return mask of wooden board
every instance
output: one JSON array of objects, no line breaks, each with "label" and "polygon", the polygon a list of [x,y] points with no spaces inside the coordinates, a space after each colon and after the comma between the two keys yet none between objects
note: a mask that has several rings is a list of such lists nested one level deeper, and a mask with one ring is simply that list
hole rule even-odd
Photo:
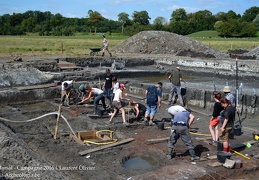
[{"label": "wooden board", "polygon": [[146,140],[146,143],[149,144],[153,144],[160,143],[166,141],[167,141],[171,138],[170,137],[166,137],[164,138],[150,139]]},{"label": "wooden board", "polygon": [[218,162],[215,162],[211,163],[207,163],[208,166],[214,167],[218,167],[223,165],[223,163]]},{"label": "wooden board", "polygon": [[86,150],[79,152],[79,153],[81,156],[92,153],[98,151],[112,147],[113,147],[127,143],[136,140],[133,138],[129,138],[127,139],[126,139],[116,142],[112,144],[105,145],[100,147],[97,147],[92,149]]}]

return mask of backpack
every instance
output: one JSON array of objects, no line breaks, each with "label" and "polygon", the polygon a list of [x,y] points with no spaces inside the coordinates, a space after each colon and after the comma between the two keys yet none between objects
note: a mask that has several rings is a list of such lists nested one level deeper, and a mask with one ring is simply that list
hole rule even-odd
[{"label": "backpack", "polygon": [[148,90],[147,97],[146,95],[147,103],[156,103],[158,100],[157,95],[158,97],[157,92],[157,87],[155,86],[151,86],[146,90]]}]

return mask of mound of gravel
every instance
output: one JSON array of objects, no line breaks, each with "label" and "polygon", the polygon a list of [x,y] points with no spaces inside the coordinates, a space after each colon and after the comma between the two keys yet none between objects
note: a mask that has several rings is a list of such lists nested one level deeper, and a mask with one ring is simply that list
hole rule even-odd
[{"label": "mound of gravel", "polygon": [[117,53],[127,53],[150,54],[172,54],[180,56],[198,57],[213,58],[217,58],[221,59],[225,58],[229,58],[229,55],[226,53],[218,51],[207,46],[202,43],[190,38],[176,34],[168,32],[162,31],[143,31],[129,38],[114,48],[113,51]]},{"label": "mound of gravel", "polygon": [[259,59],[259,46],[257,46],[257,47],[253,49],[247,53],[245,53],[245,55],[250,56],[255,56],[256,59]]},{"label": "mound of gravel", "polygon": [[35,68],[31,67],[27,67],[20,64],[15,64],[13,65],[2,65],[0,68],[0,87],[11,86],[23,86],[41,84],[48,83],[52,81],[56,78],[57,75],[49,73],[43,72]]}]

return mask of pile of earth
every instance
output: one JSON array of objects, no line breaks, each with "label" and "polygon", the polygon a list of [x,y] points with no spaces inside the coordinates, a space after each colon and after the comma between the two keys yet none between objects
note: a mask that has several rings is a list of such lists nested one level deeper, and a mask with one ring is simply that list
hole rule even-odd
[{"label": "pile of earth", "polygon": [[29,67],[25,65],[20,64],[14,65],[3,65],[0,69],[0,87],[13,86],[23,86],[35,84],[42,84],[46,83],[53,82],[53,80],[58,78],[59,75],[57,74],[50,73],[41,71],[36,68],[32,67]]},{"label": "pile of earth", "polygon": [[162,31],[143,31],[129,38],[114,48],[113,51],[117,53],[126,53],[149,54],[171,54],[181,56],[197,57],[204,58],[210,58],[225,59],[230,57],[227,53],[216,50],[202,43],[188,37],[168,32]]},{"label": "pile of earth", "polygon": [[256,58],[254,59],[259,59],[259,46],[256,47],[248,52],[246,53],[243,54],[247,56],[252,56]]}]

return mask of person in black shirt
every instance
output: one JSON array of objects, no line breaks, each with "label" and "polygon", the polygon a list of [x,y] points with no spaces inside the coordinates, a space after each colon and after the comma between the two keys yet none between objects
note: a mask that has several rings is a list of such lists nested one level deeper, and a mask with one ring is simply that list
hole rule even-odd
[{"label": "person in black shirt", "polygon": [[135,101],[131,100],[130,101],[130,105],[133,106],[132,112],[133,111],[135,115],[138,120],[144,118],[146,110],[146,106],[140,103],[136,103]]},{"label": "person in black shirt", "polygon": [[112,80],[113,76],[110,71],[110,69],[107,69],[106,72],[104,85],[104,89],[106,97],[110,102],[110,107],[112,107],[112,103],[113,89],[113,85]]},{"label": "person in black shirt", "polygon": [[218,141],[219,135],[219,128],[220,116],[220,112],[224,109],[221,104],[220,102],[221,98],[221,93],[219,92],[214,95],[215,104],[214,102],[213,112],[212,115],[210,119],[210,124],[209,126],[210,132],[212,136],[212,137],[213,144],[217,142],[215,141]]}]

